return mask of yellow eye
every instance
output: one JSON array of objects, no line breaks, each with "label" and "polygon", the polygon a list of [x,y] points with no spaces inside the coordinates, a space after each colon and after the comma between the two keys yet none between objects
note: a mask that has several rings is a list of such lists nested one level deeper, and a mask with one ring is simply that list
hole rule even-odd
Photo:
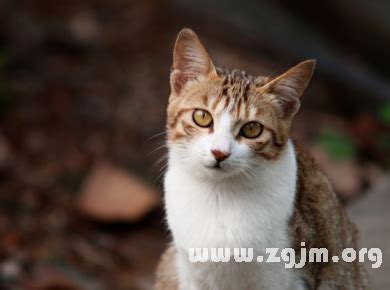
[{"label": "yellow eye", "polygon": [[213,120],[211,116],[207,111],[200,109],[196,109],[193,113],[193,120],[198,126],[203,127],[207,127],[211,126]]},{"label": "yellow eye", "polygon": [[241,127],[240,134],[246,138],[252,139],[256,138],[260,136],[263,130],[263,126],[260,123],[252,121],[247,123]]}]

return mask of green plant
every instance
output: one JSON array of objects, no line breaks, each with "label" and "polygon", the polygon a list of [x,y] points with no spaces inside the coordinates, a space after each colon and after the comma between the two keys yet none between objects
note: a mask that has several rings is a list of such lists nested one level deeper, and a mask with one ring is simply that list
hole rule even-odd
[{"label": "green plant", "polygon": [[319,135],[316,143],[321,147],[328,153],[331,158],[336,159],[348,159],[353,158],[357,155],[357,151],[356,146],[353,139],[349,136],[341,132],[333,130],[328,129]]}]

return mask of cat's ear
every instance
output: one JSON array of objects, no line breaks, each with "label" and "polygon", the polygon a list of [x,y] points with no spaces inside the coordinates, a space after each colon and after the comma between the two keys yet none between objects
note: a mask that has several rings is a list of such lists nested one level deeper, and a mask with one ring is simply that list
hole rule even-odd
[{"label": "cat's ear", "polygon": [[172,94],[179,95],[182,89],[187,82],[198,78],[202,76],[207,76],[212,73],[216,73],[215,68],[206,50],[195,32],[190,29],[186,28],[181,30],[177,38],[173,54],[173,62],[171,76],[171,84]]},{"label": "cat's ear", "polygon": [[300,99],[312,76],[315,68],[316,60],[306,60],[293,67],[283,74],[273,79],[260,88],[262,92],[272,95],[273,99],[278,106],[281,117],[287,119],[292,117],[298,110],[300,106]]}]

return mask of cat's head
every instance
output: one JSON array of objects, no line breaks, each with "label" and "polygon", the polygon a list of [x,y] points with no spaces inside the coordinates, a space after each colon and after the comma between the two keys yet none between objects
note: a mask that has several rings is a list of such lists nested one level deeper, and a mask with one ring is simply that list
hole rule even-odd
[{"label": "cat's head", "polygon": [[255,167],[278,159],[289,138],[289,130],[293,116],[299,108],[301,96],[311,78],[315,65],[315,60],[307,60],[297,65],[281,75],[273,78],[265,77],[252,77],[241,71],[224,71],[215,67],[206,50],[195,33],[189,29],[184,29],[179,33],[174,49],[172,70],[170,79],[171,89],[167,114],[168,145],[171,157],[196,175],[217,178],[228,177],[249,171]]}]

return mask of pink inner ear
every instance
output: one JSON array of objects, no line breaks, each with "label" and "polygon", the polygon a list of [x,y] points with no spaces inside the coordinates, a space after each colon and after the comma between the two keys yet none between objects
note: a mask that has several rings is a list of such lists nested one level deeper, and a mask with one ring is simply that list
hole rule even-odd
[{"label": "pink inner ear", "polygon": [[195,33],[188,29],[183,29],[179,34],[175,45],[173,57],[173,71],[171,75],[171,83],[172,89],[177,95],[189,80],[194,79],[201,75],[207,76],[213,69],[215,69],[206,51],[201,42]]},{"label": "pink inner ear", "polygon": [[186,75],[183,73],[177,70],[176,70],[171,73],[171,82],[172,90],[177,94],[179,94],[186,83],[189,81],[190,77],[191,76]]},{"label": "pink inner ear", "polygon": [[212,64],[207,55],[203,55],[198,52],[192,52],[192,54],[185,53],[180,55],[180,51],[176,52],[174,66],[174,70],[171,75],[173,83],[172,82],[173,88],[176,93],[180,93],[181,90],[188,81],[196,78],[202,75],[206,77],[212,68]]},{"label": "pink inner ear", "polygon": [[210,69],[210,61],[208,55],[200,44],[189,42],[191,43],[186,43],[180,46],[175,53],[174,60],[174,68],[187,74],[193,75],[195,76],[201,74],[207,74]]},{"label": "pink inner ear", "polygon": [[278,101],[281,107],[282,111],[282,118],[287,118],[293,116],[298,110],[300,106],[300,102],[298,98],[278,98],[277,102]]},{"label": "pink inner ear", "polygon": [[273,94],[276,101],[279,105],[282,111],[282,117],[285,118],[292,117],[296,113],[299,108],[300,104],[300,99],[310,80],[315,66],[315,61],[309,60],[300,63],[283,74],[267,83],[262,89],[266,93]]}]

